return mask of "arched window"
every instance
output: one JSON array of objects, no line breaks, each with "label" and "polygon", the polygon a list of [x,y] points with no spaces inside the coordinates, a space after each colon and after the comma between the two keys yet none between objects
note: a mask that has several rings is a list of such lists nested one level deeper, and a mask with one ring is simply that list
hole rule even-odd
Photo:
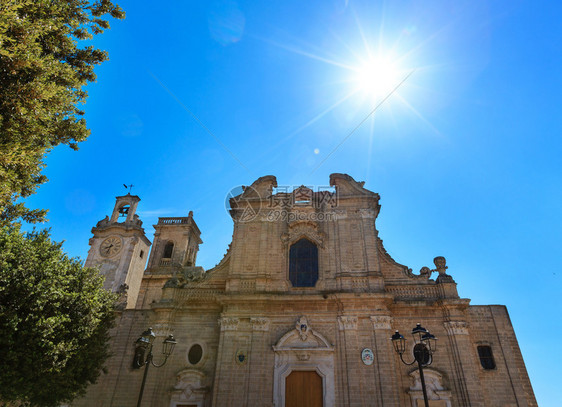
[{"label": "arched window", "polygon": [[128,214],[130,209],[130,205],[128,204],[126,204],[122,206],[118,209],[119,215],[119,217],[122,217],[126,218]]},{"label": "arched window", "polygon": [[173,242],[169,242],[167,243],[166,243],[162,257],[167,259],[172,257],[173,250],[174,246],[174,243]]},{"label": "arched window", "polygon": [[316,245],[307,239],[302,238],[290,247],[289,258],[289,278],[294,288],[295,287],[314,287],[318,279],[318,249]]}]

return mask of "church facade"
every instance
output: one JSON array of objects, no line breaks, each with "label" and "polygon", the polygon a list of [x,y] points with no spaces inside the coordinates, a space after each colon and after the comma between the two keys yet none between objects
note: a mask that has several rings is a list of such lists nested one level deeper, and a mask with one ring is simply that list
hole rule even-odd
[{"label": "church facade", "polygon": [[[145,368],[134,369],[135,340],[150,326],[155,331],[154,362],[162,362],[159,343],[172,332],[178,343],[164,366],[149,369],[143,395],[143,405],[164,407],[281,406],[423,406],[421,379],[416,365],[406,366],[395,352],[390,338],[397,329],[406,336],[418,322],[438,338],[437,349],[424,373],[430,407],[475,406],[533,406],[537,405],[510,319],[504,305],[472,306],[469,299],[459,298],[453,277],[448,274],[445,257],[435,257],[434,268],[424,267],[417,273],[393,260],[383,247],[375,223],[380,210],[379,196],[346,174],[331,174],[329,189],[316,191],[305,187],[283,191],[273,176],[262,177],[230,199],[230,212],[234,222],[232,242],[222,260],[207,272],[195,263],[202,235],[191,212],[187,217],[159,218],[152,244],[146,237],[136,210],[140,198],[130,195],[118,197],[113,213],[94,227],[86,266],[97,266],[106,277],[106,288],[122,293],[112,345],[113,355],[97,384],[90,387],[86,396],[72,404],[78,406],[136,406]],[[408,339],[404,359],[412,360],[413,339]]]}]

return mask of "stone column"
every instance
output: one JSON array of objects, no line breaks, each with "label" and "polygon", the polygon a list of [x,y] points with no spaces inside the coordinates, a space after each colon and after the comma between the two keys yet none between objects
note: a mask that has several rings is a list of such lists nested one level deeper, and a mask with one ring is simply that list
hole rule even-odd
[{"label": "stone column", "polygon": [[249,385],[246,391],[246,406],[255,406],[268,405],[267,401],[272,399],[272,373],[273,355],[268,359],[268,353],[272,353],[271,348],[268,343],[268,337],[270,322],[269,318],[257,317],[251,317],[250,322],[252,329],[252,335],[249,364]]},{"label": "stone column", "polygon": [[239,345],[238,344],[237,332],[240,322],[239,318],[222,316],[218,321],[220,328],[219,347],[218,347],[214,380],[212,402],[213,406],[243,405],[236,400],[233,405],[232,381],[235,374],[235,354]]},{"label": "stone column", "polygon": [[344,350],[343,354],[345,359],[341,361],[341,366],[344,370],[343,374],[344,378],[344,385],[348,394],[348,406],[363,406],[367,404],[364,395],[364,389],[365,383],[363,383],[364,379],[360,373],[359,364],[361,363],[360,352],[358,348],[357,339],[358,317],[354,316],[338,316],[338,322],[339,330],[343,333],[342,337],[343,341],[341,345]]},{"label": "stone column", "polygon": [[454,375],[457,391],[457,402],[459,406],[474,407],[485,406],[480,390],[481,386],[479,380],[475,358],[470,340],[468,328],[468,323],[464,321],[447,321],[443,323],[448,336],[450,351],[455,370]]},{"label": "stone column", "polygon": [[373,327],[374,354],[375,358],[373,366],[375,373],[375,381],[374,385],[377,386],[377,405],[387,407],[399,407],[400,403],[397,382],[395,375],[400,371],[396,368],[394,350],[390,339],[392,335],[392,329],[391,325],[392,319],[389,315],[375,315],[370,317]]}]

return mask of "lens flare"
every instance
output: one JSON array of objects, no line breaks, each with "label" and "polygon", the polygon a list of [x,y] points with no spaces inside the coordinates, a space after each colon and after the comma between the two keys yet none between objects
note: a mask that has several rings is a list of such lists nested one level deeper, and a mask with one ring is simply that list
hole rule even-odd
[{"label": "lens flare", "polygon": [[385,96],[396,87],[401,80],[401,71],[393,61],[387,58],[374,58],[364,63],[355,70],[352,79],[356,91],[360,91],[371,97],[379,98]]}]

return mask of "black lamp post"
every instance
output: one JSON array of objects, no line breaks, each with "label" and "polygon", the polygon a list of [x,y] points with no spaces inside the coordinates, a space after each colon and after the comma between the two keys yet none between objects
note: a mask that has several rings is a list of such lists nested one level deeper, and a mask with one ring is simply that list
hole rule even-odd
[{"label": "black lamp post", "polygon": [[168,358],[172,353],[174,348],[177,343],[173,336],[171,334],[162,342],[162,353],[165,357],[163,362],[159,364],[154,363],[152,351],[153,347],[153,342],[155,338],[155,334],[153,332],[151,327],[148,330],[144,331],[135,343],[135,353],[133,363],[133,368],[138,369],[144,366],[145,368],[137,405],[137,407],[140,407],[149,366],[151,364],[155,367],[160,367],[165,364]]},{"label": "black lamp post", "polygon": [[402,362],[407,365],[411,365],[417,362],[418,364],[422,388],[424,399],[425,407],[429,407],[423,371],[423,367],[431,365],[433,358],[433,354],[436,350],[436,342],[437,338],[424,328],[418,323],[412,331],[412,335],[415,343],[413,350],[414,361],[408,363],[402,358],[405,351],[406,343],[406,339],[397,330],[391,338],[395,351],[399,354]]}]

